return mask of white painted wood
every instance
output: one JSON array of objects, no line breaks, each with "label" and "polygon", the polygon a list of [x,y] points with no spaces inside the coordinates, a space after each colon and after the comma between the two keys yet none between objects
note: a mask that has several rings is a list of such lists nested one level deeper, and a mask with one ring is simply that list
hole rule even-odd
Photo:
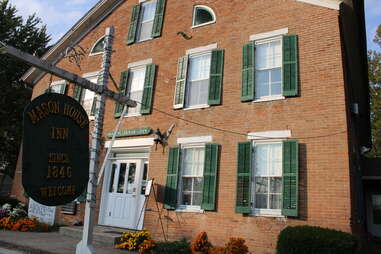
[{"label": "white painted wood", "polygon": [[307,3],[313,5],[324,7],[335,10],[339,10],[340,8],[340,4],[344,1],[342,0],[295,0],[298,2],[302,2]]},{"label": "white painted wood", "polygon": [[217,49],[218,45],[219,44],[216,43],[212,44],[204,46],[191,49],[187,50],[186,51],[186,55],[196,54],[197,53],[201,53],[206,51],[210,51],[214,49]]},{"label": "white painted wood", "polygon": [[271,139],[282,139],[291,137],[291,130],[279,130],[275,131],[271,131],[255,132],[248,133],[248,139],[252,140]]},{"label": "white painted wood", "polygon": [[177,144],[184,144],[201,143],[208,143],[212,142],[213,139],[212,136],[197,136],[199,137],[194,137],[178,138],[177,140]]},{"label": "white painted wood", "polygon": [[[132,139],[116,140],[112,146],[112,148],[119,148],[138,147],[143,147],[152,146],[154,143],[154,139],[152,138],[140,138],[136,139]],[[106,143],[105,141],[105,147],[109,147],[109,142],[111,141],[107,141]]]},{"label": "white painted wood", "polygon": [[152,58],[148,58],[150,59],[146,59],[141,61],[133,62],[128,64],[128,68],[132,68],[146,65],[151,64],[152,64],[153,60],[152,62]]},{"label": "white painted wood", "polygon": [[280,29],[279,29],[267,32],[256,34],[250,35],[249,38],[250,41],[260,40],[283,35],[288,34],[288,27]]},{"label": "white painted wood", "polygon": [[[195,6],[194,6],[192,26],[192,28],[195,28],[211,24],[216,23],[216,16],[214,11],[210,7],[203,5],[197,5]],[[212,16],[213,18],[213,20],[208,22],[197,25],[193,25],[195,24],[196,13],[196,9],[198,8],[201,8],[208,11]]]}]

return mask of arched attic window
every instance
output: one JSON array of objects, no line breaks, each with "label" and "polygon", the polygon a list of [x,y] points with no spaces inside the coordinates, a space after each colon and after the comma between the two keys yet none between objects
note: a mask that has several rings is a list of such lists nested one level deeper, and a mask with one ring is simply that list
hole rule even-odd
[{"label": "arched attic window", "polygon": [[206,6],[200,5],[198,5],[194,7],[193,19],[193,23],[192,25],[193,27],[197,27],[206,25],[211,24],[216,22],[216,16],[213,10],[210,8]]},{"label": "arched attic window", "polygon": [[95,43],[90,52],[90,56],[92,55],[96,55],[102,53],[103,53],[104,47],[104,40],[105,38],[103,37],[99,39],[97,39],[99,40]]}]

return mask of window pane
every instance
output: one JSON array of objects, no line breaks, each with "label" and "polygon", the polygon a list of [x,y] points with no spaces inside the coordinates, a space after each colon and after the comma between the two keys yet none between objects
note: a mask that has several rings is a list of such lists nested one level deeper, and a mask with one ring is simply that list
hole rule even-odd
[{"label": "window pane", "polygon": [[193,178],[183,178],[183,191],[188,191],[186,192],[192,191],[192,186]]},{"label": "window pane", "polygon": [[373,223],[376,224],[381,224],[381,195],[372,195],[372,199],[373,217]]},{"label": "window pane", "polygon": [[267,208],[267,196],[268,198],[267,194],[256,194],[255,197],[255,208],[262,209],[260,208],[265,209]]},{"label": "window pane", "polygon": [[151,37],[152,29],[153,25],[153,21],[149,21],[149,22],[142,23],[140,28],[139,37],[139,41],[146,40],[150,39]]},{"label": "window pane", "polygon": [[269,50],[270,60],[269,67],[277,67],[282,65],[282,56],[281,41],[279,40],[275,40],[277,41],[272,41],[269,46]]},{"label": "window pane", "polygon": [[135,69],[130,71],[130,76],[128,84],[128,93],[130,97],[130,99],[139,102],[135,108],[128,108],[128,115],[134,114],[138,114],[140,113],[142,97],[143,93],[145,76],[145,68],[138,68],[140,69]]},{"label": "window pane", "polygon": [[255,176],[265,176],[267,175],[268,159],[268,145],[256,145],[255,148]]},{"label": "window pane", "polygon": [[260,44],[255,46],[255,68],[258,69],[263,69],[267,67],[267,53],[266,48],[267,50],[267,44]]},{"label": "window pane", "polygon": [[203,178],[201,177],[196,177],[198,178],[194,178],[194,182],[192,183],[194,183],[193,187],[193,191],[197,191],[201,192],[202,191],[203,183]]},{"label": "window pane", "polygon": [[256,193],[268,193],[268,178],[260,177],[256,177],[255,180],[255,189]]},{"label": "window pane", "polygon": [[117,165],[116,164],[112,164],[112,169],[110,177],[109,186],[109,192],[113,192],[115,191],[114,188],[114,181],[115,173]]},{"label": "window pane", "polygon": [[208,95],[209,79],[205,80],[191,82],[188,82],[188,87],[186,105],[189,106],[207,104],[208,100]]},{"label": "window pane", "polygon": [[193,81],[205,79],[209,79],[210,68],[211,54],[207,54],[205,55],[194,57],[190,57],[189,59],[189,63],[188,80]]},{"label": "window pane", "polygon": [[198,192],[197,193],[193,193],[193,197],[192,204],[194,206],[200,206],[202,202],[202,193]]},{"label": "window pane", "polygon": [[210,12],[204,9],[200,8],[196,8],[195,14],[195,18],[194,25],[197,25],[213,21],[213,17]]},{"label": "window pane", "polygon": [[57,85],[52,85],[50,88],[50,92],[53,93],[61,93],[62,87],[64,84],[55,84]]},{"label": "window pane", "polygon": [[147,183],[148,167],[148,163],[144,163],[143,170],[142,183],[141,190],[141,194],[144,195],[145,193]]},{"label": "window pane", "polygon": [[104,38],[102,38],[94,47],[91,53],[93,54],[101,52],[103,52],[104,48]]},{"label": "window pane", "polygon": [[270,147],[270,155],[269,153],[270,159],[269,157],[270,164],[269,171],[269,175],[274,176],[281,176],[282,174],[282,144],[280,143],[278,144],[273,144],[269,145]]},{"label": "window pane", "polygon": [[182,197],[182,205],[191,205],[191,193],[189,192],[183,192]]},{"label": "window pane", "polygon": [[123,193],[124,191],[125,178],[126,172],[126,165],[125,163],[121,163],[120,166],[118,181],[117,188],[117,192],[119,193]]},{"label": "window pane", "polygon": [[134,193],[135,178],[136,168],[136,163],[130,163],[129,166],[128,180],[127,185],[127,192],[125,193]]},{"label": "window pane", "polygon": [[274,195],[270,195],[270,200],[269,209],[281,209],[282,205],[281,207],[281,200],[282,202],[281,196],[280,194],[276,194]]},{"label": "window pane", "polygon": [[149,21],[149,20],[153,20],[154,18],[156,7],[156,1],[152,1],[145,4],[143,4],[142,9],[142,22]]},{"label": "window pane", "polygon": [[270,95],[269,88],[269,71],[263,70],[261,71],[256,71],[255,76],[255,94],[256,98],[259,98],[264,96],[268,96]]},{"label": "window pane", "polygon": [[282,193],[282,178],[280,177],[271,177],[270,180],[270,193],[274,193],[272,194],[278,193]]}]

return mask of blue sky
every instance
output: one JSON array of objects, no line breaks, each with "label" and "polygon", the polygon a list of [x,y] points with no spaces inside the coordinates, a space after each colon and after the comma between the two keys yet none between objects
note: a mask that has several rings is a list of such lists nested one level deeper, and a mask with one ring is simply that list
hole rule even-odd
[{"label": "blue sky", "polygon": [[[52,37],[51,43],[56,42],[67,31],[93,6],[99,1],[97,0],[10,0],[10,3],[16,6],[22,16],[27,16],[33,13],[36,13],[48,27],[48,33],[50,33]],[[365,0],[366,14],[366,18],[368,49],[375,49],[380,50],[372,41],[378,25],[381,24],[381,0]]]}]

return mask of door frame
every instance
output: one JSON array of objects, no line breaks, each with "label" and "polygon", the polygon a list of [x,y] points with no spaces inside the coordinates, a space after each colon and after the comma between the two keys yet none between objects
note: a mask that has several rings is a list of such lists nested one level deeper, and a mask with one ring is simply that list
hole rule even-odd
[{"label": "door frame", "polygon": [[[149,166],[149,156],[150,154],[149,149],[139,148],[141,149],[134,149],[112,150],[112,154],[123,154],[126,156],[114,156],[110,157],[106,163],[105,167],[105,171],[103,176],[101,196],[98,219],[98,224],[105,226],[111,226],[106,224],[106,217],[108,202],[108,197],[107,199],[108,191],[108,187],[110,179],[111,173],[110,175],[112,163],[116,161],[140,160],[141,160],[141,165],[143,170],[144,164],[148,162]],[[144,223],[145,214],[143,210],[142,217],[139,219]],[[149,174],[149,167],[148,165],[147,179]],[[140,171],[140,179],[142,176],[142,169]],[[141,182],[137,185],[139,185],[141,188]],[[129,154],[133,154],[132,156]]]}]

